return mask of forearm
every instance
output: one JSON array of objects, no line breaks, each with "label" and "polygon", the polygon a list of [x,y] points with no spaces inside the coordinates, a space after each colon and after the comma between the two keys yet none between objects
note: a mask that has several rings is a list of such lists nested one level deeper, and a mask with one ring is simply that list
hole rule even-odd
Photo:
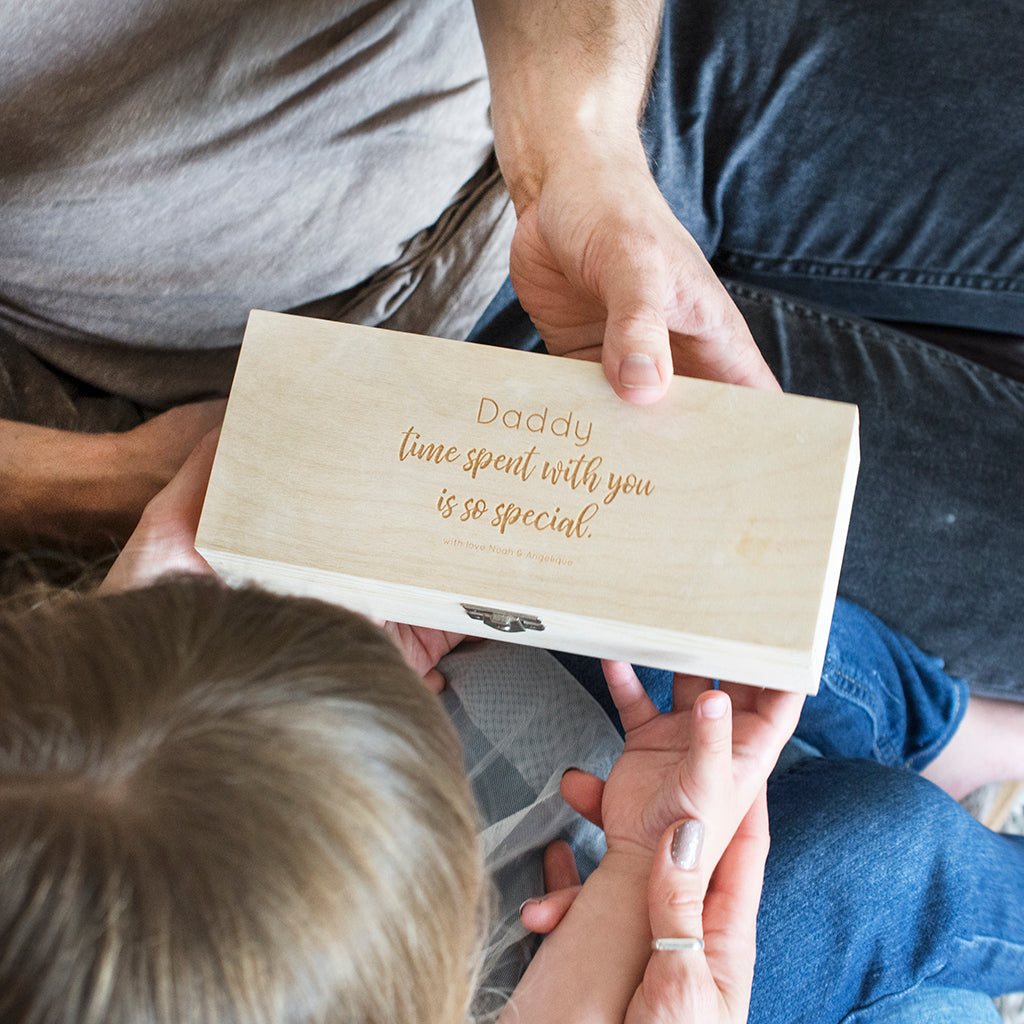
[{"label": "forearm", "polygon": [[497,155],[517,210],[535,197],[552,161],[573,148],[573,136],[593,141],[604,138],[640,148],[637,126],[657,45],[661,16],[661,0],[571,0],[562,4],[544,0],[474,0],[488,65]]},{"label": "forearm", "polygon": [[129,480],[120,457],[116,434],[83,434],[0,419],[0,544],[20,546],[37,543],[61,543],[86,551],[116,539],[124,539],[132,529],[157,482],[144,479]]},{"label": "forearm", "polygon": [[648,906],[649,858],[642,863],[629,859],[612,859],[609,854],[588,879],[569,911],[553,932],[545,938],[500,1019],[498,1024],[540,1024],[545,1021],[569,1024],[575,1020],[589,1024],[622,1024],[626,1009],[641,980],[649,956],[650,936]]},{"label": "forearm", "polygon": [[147,503],[172,479],[199,441],[222,420],[225,400],[208,400],[174,407],[130,430],[116,433],[89,434],[0,420],[0,545],[58,542],[83,552],[108,549],[112,540],[123,543],[135,527]]}]

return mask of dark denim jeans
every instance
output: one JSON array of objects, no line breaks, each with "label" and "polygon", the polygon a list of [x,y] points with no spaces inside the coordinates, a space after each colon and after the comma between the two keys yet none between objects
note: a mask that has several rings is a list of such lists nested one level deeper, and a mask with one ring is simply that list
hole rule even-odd
[{"label": "dark denim jeans", "polygon": [[657,179],[678,216],[723,274],[876,319],[922,321],[1024,335],[1024,117],[1024,13],[1018,0],[922,0],[908,5],[872,0],[688,0],[668,3],[646,125],[648,150]]},{"label": "dark denim jeans", "polygon": [[[1024,333],[1024,15],[1018,0],[927,0],[902,7],[877,0],[780,0],[691,0],[669,5],[644,128],[652,167],[672,207],[725,277],[766,358],[786,390],[856,403],[860,406],[862,462],[839,593],[870,609],[968,680],[973,692],[1024,699],[1024,383],[867,317]],[[523,348],[540,344],[507,283],[471,335],[477,340]]]}]

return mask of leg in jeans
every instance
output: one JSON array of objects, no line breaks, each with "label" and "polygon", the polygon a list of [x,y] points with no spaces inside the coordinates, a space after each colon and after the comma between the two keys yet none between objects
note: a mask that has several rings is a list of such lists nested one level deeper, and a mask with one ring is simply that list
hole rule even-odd
[{"label": "leg in jeans", "polygon": [[998,835],[985,828],[938,788],[909,771],[884,767],[869,761],[807,758],[773,779],[768,788],[772,817],[772,843],[758,923],[758,953],[750,1017],[751,1024],[821,1024],[921,1020],[943,1024],[970,1024],[999,1020],[988,997],[1024,988],[1024,837]]},{"label": "leg in jeans", "polygon": [[[840,591],[948,662],[978,693],[1024,698],[1024,518],[1024,480],[1018,455],[1024,445],[1024,385],[881,326],[835,315],[834,310],[885,321],[1024,335],[1024,133],[1024,17],[1019,2],[936,0],[896,7],[881,0],[786,0],[768,5],[752,0],[692,0],[668,4],[645,127],[651,165],[668,201],[724,277],[784,389],[859,403],[862,417],[862,466]],[[1005,367],[1024,344],[1004,335]]]},{"label": "leg in jeans", "polygon": [[1024,335],[1024,119],[1024,11],[1017,0],[929,0],[902,6],[879,0],[691,0],[668,4],[646,123],[651,164],[669,202],[722,274],[875,319],[926,322]]},{"label": "leg in jeans", "polygon": [[861,409],[861,464],[840,584],[840,593],[867,608],[925,650],[944,659],[949,673],[966,678],[973,692],[1024,700],[1024,573],[1024,482],[1020,454],[1024,447],[1024,385],[908,335],[743,285],[732,291],[770,365],[787,391],[853,402]]},{"label": "leg in jeans", "polygon": [[808,750],[830,759],[867,759],[886,766],[921,771],[947,746],[964,719],[970,697],[965,682],[947,675],[940,660],[925,654],[905,637],[891,629],[867,611],[840,598],[836,606],[818,693],[806,700],[795,735]]}]

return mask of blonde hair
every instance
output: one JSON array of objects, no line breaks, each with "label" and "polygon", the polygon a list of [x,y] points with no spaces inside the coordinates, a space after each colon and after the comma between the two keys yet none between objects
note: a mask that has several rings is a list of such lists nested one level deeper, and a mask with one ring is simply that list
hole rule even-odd
[{"label": "blonde hair", "polygon": [[381,631],[361,618],[326,604],[184,577],[125,594],[77,599],[7,617],[0,624],[0,1016],[5,1024],[419,1024],[461,1021],[467,1011],[479,955],[484,884],[475,810],[455,734],[436,698],[428,693]]}]

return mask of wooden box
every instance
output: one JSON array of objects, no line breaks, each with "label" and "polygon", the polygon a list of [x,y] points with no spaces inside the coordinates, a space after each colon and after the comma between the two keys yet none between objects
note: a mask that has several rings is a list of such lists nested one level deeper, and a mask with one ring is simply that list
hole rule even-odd
[{"label": "wooden box", "polygon": [[228,581],[253,579],[275,590],[320,596],[375,617],[797,691],[815,692],[824,656],[858,466],[857,407],[677,377],[664,401],[647,407],[628,406],[613,394],[597,364],[254,310],[249,320],[198,533],[197,548]]}]

